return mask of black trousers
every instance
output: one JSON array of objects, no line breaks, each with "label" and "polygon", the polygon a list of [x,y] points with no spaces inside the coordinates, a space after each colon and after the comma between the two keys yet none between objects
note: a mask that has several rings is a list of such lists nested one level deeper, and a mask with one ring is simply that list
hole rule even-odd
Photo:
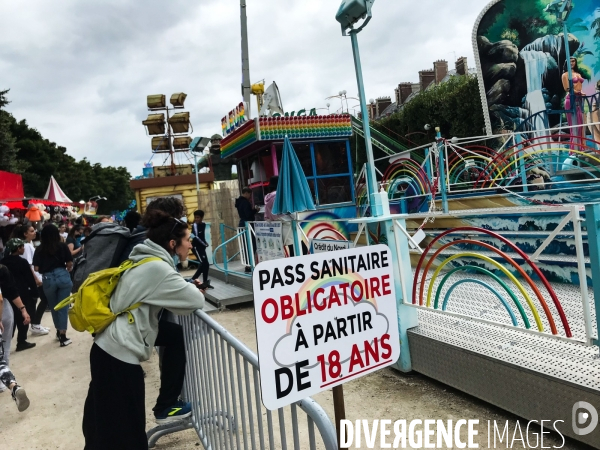
[{"label": "black trousers", "polygon": [[[15,330],[17,330],[17,344],[26,341],[29,328],[29,325],[24,325],[21,311],[11,302],[9,302],[13,310],[14,316],[14,324],[12,332],[12,335],[14,338]],[[23,296],[20,297],[30,317],[34,317],[35,313],[35,299]]]},{"label": "black trousers", "polygon": [[152,411],[157,413],[175,405],[182,391],[184,381],[186,364],[185,345],[183,331],[181,325],[162,319],[159,322],[159,329],[155,345],[163,348],[161,371],[161,383],[159,393],[156,404]]},{"label": "black trousers", "polygon": [[198,261],[199,265],[198,269],[193,276],[192,279],[197,279],[202,274],[202,282],[208,282],[209,265],[205,248],[194,247],[193,251]]},{"label": "black trousers", "polygon": [[85,402],[82,428],[85,440],[84,450],[148,450],[148,445],[145,430],[146,426],[145,407],[145,391],[143,371],[140,365],[125,363],[108,354],[94,343],[90,353],[91,380],[87,397]]},{"label": "black trousers", "polygon": [[38,292],[40,300],[39,304],[37,306],[33,315],[30,314],[31,320],[31,324],[36,325],[40,325],[43,315],[47,309],[48,303],[42,286],[38,286]]}]

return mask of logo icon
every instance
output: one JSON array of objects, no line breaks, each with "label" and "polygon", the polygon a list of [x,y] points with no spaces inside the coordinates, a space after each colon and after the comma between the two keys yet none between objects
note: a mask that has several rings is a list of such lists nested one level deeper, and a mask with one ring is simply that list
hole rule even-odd
[{"label": "logo icon", "polygon": [[590,434],[594,431],[598,424],[598,413],[595,407],[589,403],[584,401],[580,401],[573,404],[572,415],[572,423],[573,431],[576,435],[583,436]]}]

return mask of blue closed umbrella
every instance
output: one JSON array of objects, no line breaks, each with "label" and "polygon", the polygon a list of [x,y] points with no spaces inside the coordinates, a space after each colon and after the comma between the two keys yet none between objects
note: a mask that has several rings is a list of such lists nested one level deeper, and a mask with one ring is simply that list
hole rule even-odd
[{"label": "blue closed umbrella", "polygon": [[272,213],[277,215],[282,214],[289,214],[316,209],[307,180],[297,156],[291,143],[286,134],[283,147],[282,161],[280,169],[276,196],[273,204]]}]

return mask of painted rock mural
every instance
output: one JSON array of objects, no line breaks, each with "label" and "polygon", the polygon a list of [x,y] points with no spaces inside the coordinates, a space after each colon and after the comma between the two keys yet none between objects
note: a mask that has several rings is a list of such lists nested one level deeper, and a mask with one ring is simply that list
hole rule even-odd
[{"label": "painted rock mural", "polygon": [[[482,12],[475,25],[473,36],[481,95],[488,134],[515,129],[529,116],[548,110],[559,111],[563,109],[566,95],[562,78],[566,70],[566,48],[562,24],[553,12],[566,5],[572,8],[565,22],[567,30],[569,52],[576,60],[577,71],[583,79],[582,91],[585,96],[595,94],[600,74],[600,10],[598,0],[578,0],[571,2],[564,0],[494,0]],[[551,126],[561,118],[558,114],[549,118]]]}]

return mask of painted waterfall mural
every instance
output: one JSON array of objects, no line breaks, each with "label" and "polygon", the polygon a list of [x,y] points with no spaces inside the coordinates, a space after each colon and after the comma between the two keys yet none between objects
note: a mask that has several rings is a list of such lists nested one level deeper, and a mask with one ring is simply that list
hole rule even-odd
[{"label": "painted waterfall mural", "polygon": [[[566,55],[563,28],[554,15],[546,11],[547,6],[558,2],[554,0],[494,0],[485,8],[475,25],[474,34],[474,49],[478,66],[478,75],[488,134],[515,129],[525,118],[542,111],[563,109],[566,96],[561,77],[565,70]],[[570,54],[576,58],[579,72],[584,79],[583,88],[584,96],[596,93],[596,84],[600,78],[600,2],[596,0],[574,0],[572,10],[566,22]],[[533,122],[536,129],[545,128],[541,117],[539,123]],[[550,117],[550,125],[559,120],[559,115]]]}]

